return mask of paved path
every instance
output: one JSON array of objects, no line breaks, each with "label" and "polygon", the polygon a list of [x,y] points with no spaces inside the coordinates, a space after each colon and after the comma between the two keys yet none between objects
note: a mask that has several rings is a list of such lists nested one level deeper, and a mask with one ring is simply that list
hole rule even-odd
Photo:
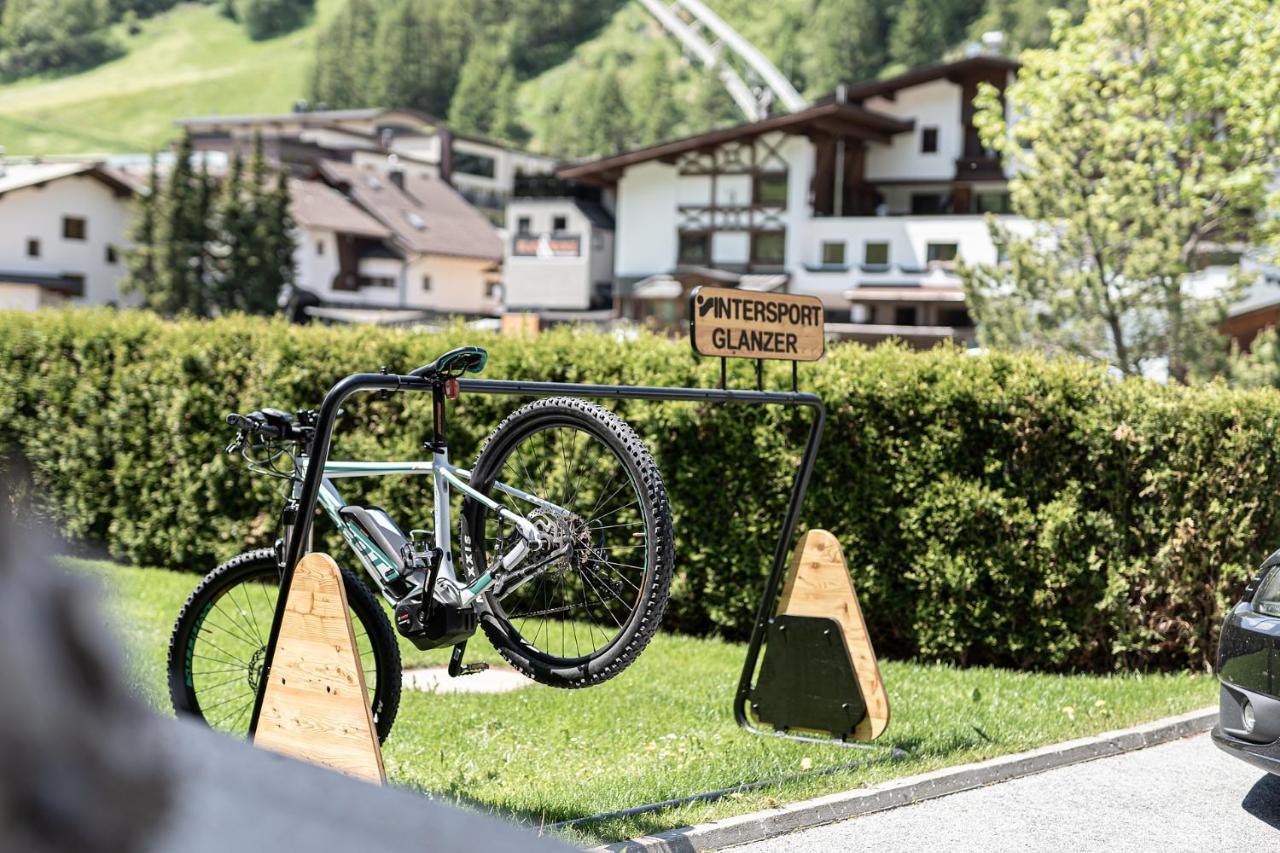
[{"label": "paved path", "polygon": [[894,851],[1119,851],[1247,851],[1280,850],[1280,776],[1271,776],[1225,754],[1212,745],[1207,734],[1159,746],[1076,765],[732,849],[738,853],[838,853],[863,850],[887,853]]}]

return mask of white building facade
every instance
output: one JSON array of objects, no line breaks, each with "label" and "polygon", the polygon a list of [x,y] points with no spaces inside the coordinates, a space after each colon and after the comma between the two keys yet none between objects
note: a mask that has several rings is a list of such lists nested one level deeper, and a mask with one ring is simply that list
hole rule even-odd
[{"label": "white building facade", "polygon": [[1008,214],[1007,175],[995,156],[982,148],[972,121],[973,99],[982,81],[1004,89],[1016,72],[1016,62],[998,57],[981,56],[916,70],[892,79],[845,87],[806,110],[564,168],[561,177],[602,187],[613,196],[616,223],[614,273],[624,315],[661,326],[682,323],[688,289],[703,283],[816,295],[824,301],[833,332],[870,341],[892,335],[921,346],[945,339],[969,340],[973,332],[955,271],[956,262],[991,263],[998,259],[984,216]]},{"label": "white building facade", "polygon": [[0,160],[0,309],[34,310],[41,307],[71,304],[132,304],[137,298],[121,295],[120,286],[126,272],[124,259],[131,213],[132,184],[122,175],[94,161],[21,162]]},{"label": "white building facade", "polygon": [[514,198],[507,204],[503,272],[503,300],[506,310],[547,314],[608,310],[613,310],[614,219],[599,200],[557,196]]}]

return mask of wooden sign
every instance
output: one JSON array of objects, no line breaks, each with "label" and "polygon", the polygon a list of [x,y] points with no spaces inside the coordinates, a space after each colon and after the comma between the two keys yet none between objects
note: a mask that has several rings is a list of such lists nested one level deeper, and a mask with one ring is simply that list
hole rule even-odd
[{"label": "wooden sign", "polygon": [[866,708],[866,716],[858,725],[853,736],[854,740],[874,740],[888,727],[890,713],[888,700],[863,616],[841,548],[835,536],[826,530],[816,529],[807,532],[796,551],[777,611],[779,615],[829,617],[841,626],[850,663]]},{"label": "wooden sign", "polygon": [[361,659],[354,638],[344,586],[338,566],[327,554],[309,553],[295,567],[290,588],[281,592],[288,597],[254,739],[255,745],[378,784],[386,780]]},{"label": "wooden sign", "polygon": [[690,335],[694,351],[706,356],[799,361],[813,361],[822,357],[824,350],[824,308],[817,297],[755,292],[723,287],[699,287],[692,291],[690,309]]}]

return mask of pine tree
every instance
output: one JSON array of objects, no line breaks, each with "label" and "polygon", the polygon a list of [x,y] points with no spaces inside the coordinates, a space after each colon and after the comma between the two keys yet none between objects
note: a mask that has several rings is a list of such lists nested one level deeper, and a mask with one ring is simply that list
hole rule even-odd
[{"label": "pine tree", "polygon": [[249,296],[246,307],[252,313],[272,313],[277,309],[280,290],[295,283],[296,273],[295,255],[296,245],[295,225],[290,212],[290,194],[287,173],[282,170],[277,173],[274,187],[269,195],[264,198],[266,217],[269,226],[265,243],[267,266],[261,287]]},{"label": "pine tree", "polygon": [[[474,43],[461,72],[457,87],[450,104],[449,123],[460,132],[486,135],[490,134],[499,105],[499,89],[503,82],[504,70],[507,61],[504,48],[491,39]],[[510,94],[514,97],[514,85]]]},{"label": "pine tree", "polygon": [[659,48],[648,52],[643,59],[639,75],[633,88],[635,94],[630,100],[634,104],[636,117],[635,140],[639,145],[650,145],[671,138],[681,119],[681,113],[673,95],[672,76],[665,50]]},{"label": "pine tree", "polygon": [[245,306],[243,288],[250,274],[250,266],[247,256],[250,247],[244,237],[253,226],[252,212],[249,208],[244,181],[244,157],[238,149],[233,156],[229,175],[224,185],[216,216],[218,233],[216,302],[221,311],[243,310]]},{"label": "pine tree", "polygon": [[941,7],[948,5],[928,0],[906,0],[899,8],[889,33],[889,58],[894,62],[909,67],[939,61],[949,45],[946,32],[949,10]]},{"label": "pine tree", "polygon": [[377,68],[375,85],[381,104],[390,107],[418,108],[432,113],[449,100],[449,80],[436,73],[434,60],[440,51],[440,45],[428,24],[424,0],[398,0],[381,15],[374,44]]},{"label": "pine tree", "polygon": [[196,313],[202,301],[202,290],[205,284],[201,277],[202,258],[207,232],[207,223],[199,216],[200,191],[192,163],[192,145],[189,135],[184,135],[162,197],[158,205],[158,221],[155,240],[156,270],[155,287],[148,302],[151,307],[165,314]]},{"label": "pine tree", "polygon": [[513,144],[523,144],[528,138],[528,133],[520,122],[517,80],[514,73],[508,66],[503,73],[495,97],[496,103],[489,133],[495,139]]},{"label": "pine tree", "polygon": [[690,112],[690,121],[698,131],[737,124],[745,120],[743,113],[726,89],[717,74],[713,72],[704,72],[697,86],[695,101]]},{"label": "pine tree", "polygon": [[129,234],[131,245],[126,260],[128,273],[123,285],[125,291],[142,295],[145,306],[154,307],[153,301],[157,296],[156,254],[157,220],[158,208],[161,202],[161,189],[157,159],[153,152],[151,160],[147,191],[135,197],[133,218]]},{"label": "pine tree", "polygon": [[376,81],[375,46],[379,18],[377,4],[372,0],[349,0],[318,36],[309,89],[311,99],[332,108],[367,106]]},{"label": "pine tree", "polygon": [[632,136],[630,124],[631,116],[616,69],[611,64],[597,75],[588,88],[589,96],[584,99],[583,107],[585,114],[579,118],[583,143],[589,152],[600,155],[611,154],[625,149],[630,143]]},{"label": "pine tree", "polygon": [[884,64],[886,56],[885,46],[888,24],[883,8],[883,0],[821,0],[804,32],[807,47],[802,64],[807,91],[815,95],[830,93],[838,85],[873,78]]}]

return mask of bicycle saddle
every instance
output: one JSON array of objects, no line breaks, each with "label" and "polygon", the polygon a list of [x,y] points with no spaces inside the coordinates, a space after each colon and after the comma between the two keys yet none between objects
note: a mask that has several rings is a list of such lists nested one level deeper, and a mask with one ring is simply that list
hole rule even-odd
[{"label": "bicycle saddle", "polygon": [[430,376],[436,374],[448,374],[481,373],[487,363],[488,356],[487,351],[482,348],[473,346],[464,346],[449,351],[440,356],[436,360],[413,371],[412,375],[419,376]]}]

